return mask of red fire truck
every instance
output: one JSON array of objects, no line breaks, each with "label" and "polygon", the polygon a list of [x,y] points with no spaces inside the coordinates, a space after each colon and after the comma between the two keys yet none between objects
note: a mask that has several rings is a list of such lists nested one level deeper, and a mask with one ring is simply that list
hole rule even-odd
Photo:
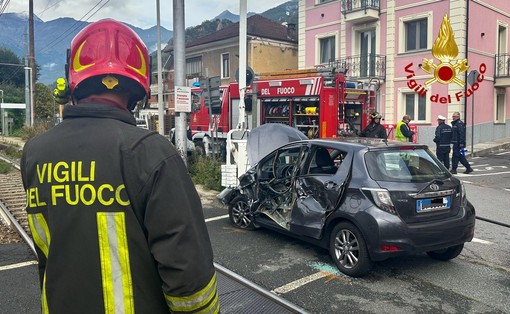
[{"label": "red fire truck", "polygon": [[[270,123],[283,123],[297,128],[310,138],[322,138],[354,135],[365,127],[369,121],[369,114],[376,110],[375,86],[356,83],[347,81],[345,75],[333,68],[326,69],[298,70],[259,75],[259,79],[247,87],[245,101],[246,121],[245,125],[250,129],[261,124]],[[190,119],[190,125],[196,147],[204,148],[204,152],[212,152],[213,143],[223,151],[228,132],[239,125],[239,88],[237,83],[231,83],[220,87],[222,97],[221,114],[211,115],[202,98],[198,110],[192,113]],[[200,94],[200,89],[196,88],[191,91],[196,95]]]}]

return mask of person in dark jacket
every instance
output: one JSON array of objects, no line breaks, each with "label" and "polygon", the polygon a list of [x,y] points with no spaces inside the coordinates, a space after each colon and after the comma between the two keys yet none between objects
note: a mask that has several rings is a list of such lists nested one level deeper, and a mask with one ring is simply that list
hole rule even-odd
[{"label": "person in dark jacket", "polygon": [[31,233],[37,250],[41,290],[42,313],[219,313],[216,272],[213,262],[213,253],[204,218],[200,199],[181,156],[165,137],[145,129],[138,128],[131,112],[139,101],[149,96],[150,68],[147,48],[136,33],[122,23],[108,19],[89,24],[71,42],[68,70],[69,92],[72,103],[65,106],[63,113],[63,122],[48,131],[29,140],[24,147],[21,163],[22,177],[27,196],[27,211]]},{"label": "person in dark jacket", "polygon": [[435,136],[433,140],[436,144],[436,155],[438,159],[442,162],[447,169],[450,169],[450,156],[449,156],[451,148],[451,144],[452,130],[451,126],[445,123],[446,117],[440,115],[437,117],[438,125],[435,131]]},{"label": "person in dark jacket", "polygon": [[464,122],[460,120],[460,113],[455,111],[452,115],[452,138],[451,140],[453,153],[452,154],[452,166],[451,173],[456,174],[459,161],[466,169],[464,173],[468,174],[474,171],[473,170],[470,165],[465,156],[466,136],[466,130]]},{"label": "person in dark jacket", "polygon": [[375,112],[370,115],[371,120],[370,124],[365,127],[360,134],[361,138],[362,137],[378,138],[387,139],[387,134],[386,130],[384,126],[380,124],[381,116],[378,112]]},{"label": "person in dark jacket", "polygon": [[412,138],[415,132],[410,130],[409,124],[411,120],[410,116],[408,115],[404,115],[401,121],[397,124],[396,129],[395,138],[397,141],[406,142],[413,142],[413,138]]}]

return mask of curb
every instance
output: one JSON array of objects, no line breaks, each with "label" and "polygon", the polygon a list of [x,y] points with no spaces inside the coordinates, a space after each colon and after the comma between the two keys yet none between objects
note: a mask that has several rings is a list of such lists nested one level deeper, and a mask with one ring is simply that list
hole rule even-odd
[{"label": "curb", "polygon": [[487,148],[476,150],[478,151],[474,151],[473,156],[476,157],[484,157],[489,155],[500,150],[510,149],[510,143],[501,143],[503,144],[498,144]]}]

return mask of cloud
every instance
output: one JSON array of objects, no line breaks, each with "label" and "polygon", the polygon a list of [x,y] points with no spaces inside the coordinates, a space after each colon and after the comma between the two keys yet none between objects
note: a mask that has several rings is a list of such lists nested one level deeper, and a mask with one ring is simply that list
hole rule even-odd
[{"label": "cloud", "polygon": [[[124,0],[36,0],[34,4],[34,13],[44,21],[48,21],[63,17],[71,17],[77,20],[86,20],[91,22],[106,18],[113,18],[144,29],[157,25],[157,18],[156,1]],[[186,27],[195,26],[218,15],[223,11],[228,10],[235,14],[239,14],[239,1],[231,0],[186,0],[184,2]],[[167,29],[173,29],[173,1],[160,0],[160,24]],[[258,0],[256,1],[248,1],[247,11],[261,13],[280,4],[287,2],[286,0]],[[28,0],[18,0],[9,2],[6,12],[28,12]]]}]

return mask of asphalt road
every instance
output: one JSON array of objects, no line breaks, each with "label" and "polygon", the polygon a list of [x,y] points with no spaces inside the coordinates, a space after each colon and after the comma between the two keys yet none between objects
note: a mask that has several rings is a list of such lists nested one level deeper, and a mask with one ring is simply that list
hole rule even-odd
[{"label": "asphalt road", "polygon": [[[229,223],[226,209],[213,201],[215,192],[203,193],[204,211],[215,255],[215,262],[262,286],[311,313],[506,313],[510,313],[509,299],[510,291],[510,228],[477,219],[474,242],[467,243],[460,257],[448,262],[434,261],[424,254],[378,262],[368,276],[361,278],[350,278],[337,271],[327,251],[268,230],[245,231],[234,228]],[[510,155],[503,152],[491,156],[470,159],[474,172],[468,175],[458,174],[465,183],[469,199],[476,207],[478,216],[510,224],[510,185]],[[39,313],[39,293],[36,266],[30,263],[34,259],[27,247],[22,244],[0,245],[0,313]],[[258,313],[253,309],[246,309],[251,313]]]}]

